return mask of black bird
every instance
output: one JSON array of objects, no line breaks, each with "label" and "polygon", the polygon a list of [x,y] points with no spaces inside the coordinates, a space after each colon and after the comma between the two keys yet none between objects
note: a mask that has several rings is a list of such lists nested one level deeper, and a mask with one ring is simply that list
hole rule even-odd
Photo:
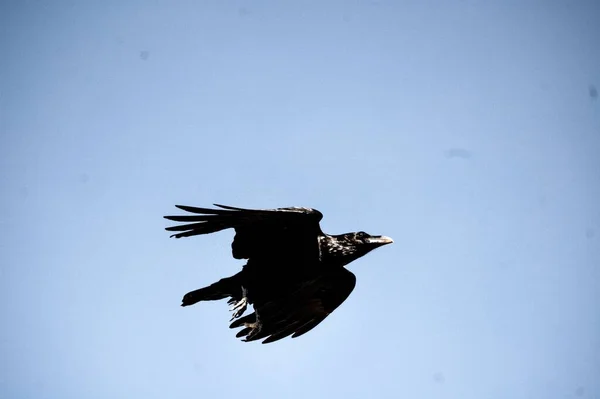
[{"label": "black bird", "polygon": [[[372,236],[364,232],[330,235],[323,233],[319,225],[323,215],[315,209],[298,207],[271,209],[245,209],[215,204],[220,210],[176,205],[179,209],[189,212],[194,215],[164,216],[168,220],[187,223],[165,229],[177,232],[170,237],[180,238],[212,233],[233,227],[236,233],[232,245],[232,254],[235,259],[247,259],[247,263],[240,272],[206,287],[187,293],[183,298],[181,306],[188,306],[201,301],[230,298],[229,303],[233,312],[230,328],[245,327],[235,336],[245,337],[244,341],[252,341],[265,338],[262,343],[272,342],[288,336],[297,337],[309,331],[320,323],[348,297],[355,287],[356,276],[343,267],[380,246],[392,243],[392,239],[384,236]],[[241,318],[248,304],[253,304],[254,312]]]}]

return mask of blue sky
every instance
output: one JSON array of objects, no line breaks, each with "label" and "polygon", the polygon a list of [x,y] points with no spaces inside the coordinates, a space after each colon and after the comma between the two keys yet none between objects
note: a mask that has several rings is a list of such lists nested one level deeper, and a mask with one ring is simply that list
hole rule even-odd
[{"label": "blue sky", "polygon": [[[0,182],[1,186],[0,295],[0,398],[180,398],[184,397],[307,398],[591,398],[600,396],[600,103],[593,89],[600,87],[599,6],[593,2],[272,2],[93,2],[3,1],[0,6]],[[333,234],[359,230],[394,237],[395,243],[372,253],[349,266],[359,279],[354,293],[331,317],[304,337],[268,345],[238,343],[228,325],[229,314],[224,302],[204,303],[183,310],[179,305],[182,294],[236,272],[243,264],[230,257],[231,232],[184,240],[169,239],[163,215],[174,213],[173,204],[205,206],[215,202],[246,207],[311,206],[323,212],[322,229]]]}]

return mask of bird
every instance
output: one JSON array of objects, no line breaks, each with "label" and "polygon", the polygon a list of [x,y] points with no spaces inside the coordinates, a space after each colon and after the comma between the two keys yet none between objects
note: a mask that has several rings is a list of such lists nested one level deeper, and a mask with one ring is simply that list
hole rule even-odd
[{"label": "bird", "polygon": [[[303,207],[286,207],[271,209],[247,209],[224,205],[212,204],[217,208],[204,208],[180,205],[174,205],[188,214],[163,217],[168,220],[185,223],[165,228],[170,232],[175,232],[171,237],[180,238],[209,234],[228,229],[235,229],[235,235],[231,246],[233,258],[247,261],[241,271],[232,276],[224,278],[208,286],[184,294],[181,305],[186,307],[202,301],[228,299],[232,314],[230,328],[242,328],[235,336],[246,342],[260,340],[264,343],[274,342],[290,335],[294,338],[301,336],[314,328],[344,302],[355,288],[357,278],[345,266],[375,249],[393,242],[391,238],[382,235],[374,236],[361,231],[335,235],[324,234],[319,225],[324,214],[315,209]],[[253,306],[254,312],[244,315],[249,305]]]}]

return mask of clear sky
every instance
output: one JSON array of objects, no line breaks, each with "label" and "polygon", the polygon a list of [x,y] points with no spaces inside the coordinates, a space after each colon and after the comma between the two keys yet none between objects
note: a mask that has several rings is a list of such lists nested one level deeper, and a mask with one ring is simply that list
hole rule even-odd
[{"label": "clear sky", "polygon": [[[600,397],[600,101],[600,6],[597,2],[359,1],[335,2],[215,1],[1,1],[0,6],[0,398],[328,398],[552,399]],[[322,229],[333,234],[359,230],[394,237],[395,243],[375,251],[349,266],[359,279],[353,295],[325,322],[305,336],[268,345],[240,343],[228,327],[229,314],[224,301],[179,308],[182,294],[237,272],[243,263],[230,257],[231,231],[193,239],[169,240],[163,215],[175,213],[174,204],[206,206],[215,202],[244,207],[311,206],[323,212]]]}]

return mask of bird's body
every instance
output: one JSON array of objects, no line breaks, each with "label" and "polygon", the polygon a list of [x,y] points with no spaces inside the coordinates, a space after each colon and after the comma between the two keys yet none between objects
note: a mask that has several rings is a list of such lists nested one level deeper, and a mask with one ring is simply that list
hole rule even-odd
[{"label": "bird's body", "polygon": [[[184,296],[182,306],[188,306],[200,301],[230,298],[233,314],[231,328],[245,327],[236,335],[250,341],[266,338],[263,343],[272,342],[290,335],[296,337],[305,333],[321,322],[347,298],[354,288],[357,279],[344,266],[378,247],[393,242],[389,238],[382,236],[371,236],[363,232],[345,234],[334,236],[323,233],[318,225],[323,215],[315,209],[298,207],[263,210],[243,209],[220,205],[215,205],[222,209],[212,209],[181,206],[177,207],[194,215],[164,216],[169,220],[187,223],[166,229],[177,232],[174,237],[178,238],[211,233],[234,227],[236,233],[232,246],[233,258],[248,260],[241,272],[203,288],[190,292]],[[241,317],[248,305],[253,305],[254,313]]]}]

